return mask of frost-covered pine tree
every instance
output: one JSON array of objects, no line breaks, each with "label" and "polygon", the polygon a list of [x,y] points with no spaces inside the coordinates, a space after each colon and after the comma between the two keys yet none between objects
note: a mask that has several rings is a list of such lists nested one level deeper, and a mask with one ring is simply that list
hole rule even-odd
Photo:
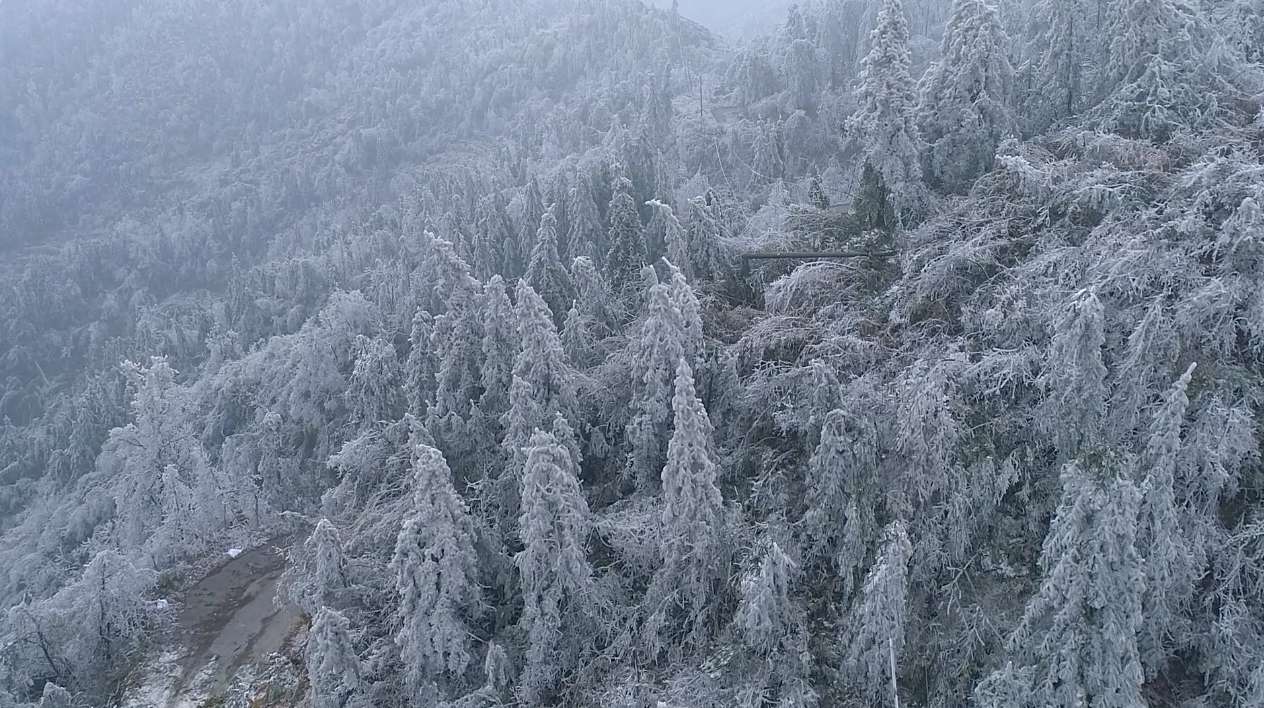
[{"label": "frost-covered pine tree", "polygon": [[827,559],[843,581],[843,598],[849,600],[857,585],[871,546],[878,540],[879,528],[877,513],[880,507],[881,489],[879,485],[877,433],[871,421],[862,415],[849,415],[840,409],[826,415],[821,427],[820,440],[809,462],[807,508],[801,523],[808,557]]},{"label": "frost-covered pine tree", "polygon": [[1188,403],[1187,391],[1195,368],[1192,364],[1167,393],[1151,424],[1149,436],[1141,461],[1144,466],[1137,534],[1137,550],[1144,559],[1145,591],[1142,600],[1143,620],[1138,638],[1141,658],[1150,677],[1158,675],[1177,646],[1174,638],[1188,636],[1188,628],[1185,624],[1187,606],[1204,571],[1206,560],[1197,542],[1187,530],[1175,493],[1175,471],[1182,448],[1181,432]]},{"label": "frost-covered pine tree", "polygon": [[309,636],[306,654],[306,666],[311,689],[311,708],[343,708],[351,695],[359,689],[361,681],[361,667],[350,636],[350,623],[341,613],[327,607],[319,610],[314,618]]},{"label": "frost-covered pine tree", "polygon": [[863,61],[857,91],[858,109],[846,122],[852,144],[860,151],[863,193],[858,197],[857,212],[874,228],[893,228],[922,209],[924,185],[920,164],[921,140],[916,121],[916,103],[915,86],[910,74],[909,32],[902,0],[882,0],[871,39],[871,49]]},{"label": "frost-covered pine tree", "polygon": [[577,407],[574,372],[566,362],[559,336],[547,304],[526,282],[520,281],[516,290],[517,303],[516,312],[521,341],[521,349],[514,361],[513,380],[510,389],[510,407],[504,418],[506,434],[505,445],[514,460],[513,467],[521,470],[530,438],[536,429],[548,429],[557,413],[570,419]]},{"label": "frost-covered pine tree", "polygon": [[930,67],[922,81],[919,115],[921,136],[927,142],[929,179],[952,191],[965,191],[976,177],[990,169],[1000,140],[1015,130],[1015,119],[1011,110],[1013,71],[1008,59],[1009,43],[996,8],[985,0],[955,0],[942,43],[941,58]]},{"label": "frost-covered pine tree", "polygon": [[477,417],[478,442],[483,458],[478,462],[483,467],[501,463],[499,451],[504,435],[502,418],[508,410],[514,363],[521,345],[516,316],[501,276],[497,275],[490,278],[484,288],[482,321],[483,331],[482,349],[483,359],[481,382],[482,391],[478,406]]},{"label": "frost-covered pine tree", "polygon": [[529,704],[538,704],[553,690],[564,673],[574,668],[592,628],[588,622],[594,618],[592,569],[587,560],[586,543],[592,529],[591,515],[579,485],[576,465],[570,450],[550,433],[536,431],[530,441],[521,484],[521,511],[518,521],[523,548],[515,557],[523,588],[524,607],[521,622],[526,631],[527,645],[519,688],[520,699]]},{"label": "frost-covered pine tree", "polygon": [[395,638],[404,667],[406,686],[418,696],[429,687],[461,676],[471,663],[469,620],[480,610],[481,598],[476,551],[476,530],[465,504],[454,488],[450,469],[439,450],[419,444],[415,450],[413,485],[413,507],[398,536],[390,567],[399,596],[399,628]]},{"label": "frost-covered pine tree", "polygon": [[660,284],[650,288],[648,312],[637,336],[632,342],[632,384],[634,388],[631,408],[633,417],[624,434],[629,448],[626,473],[642,491],[653,491],[657,486],[656,482],[664,462],[671,421],[672,392],[678,363],[687,356],[685,324],[681,313],[673,298],[670,285]]},{"label": "frost-covered pine tree", "polygon": [[742,579],[741,598],[735,620],[736,625],[748,646],[757,653],[767,655],[780,650],[782,642],[797,630],[798,617],[791,594],[791,586],[798,571],[796,564],[784,552],[775,541],[767,549],[758,568]]},{"label": "frost-covered pine tree", "polygon": [[1100,438],[1108,401],[1107,370],[1103,361],[1103,348],[1105,343],[1104,306],[1093,290],[1086,289],[1075,294],[1053,325],[1054,336],[1049,351],[1042,382],[1048,394],[1045,422],[1060,453],[1069,458]]},{"label": "frost-covered pine tree", "polygon": [[673,429],[666,462],[661,473],[662,494],[659,536],[661,566],[655,575],[644,605],[650,615],[647,630],[650,647],[658,647],[664,622],[676,623],[685,646],[700,647],[709,637],[716,621],[713,614],[718,608],[717,593],[722,592],[729,574],[729,552],[725,547],[726,519],[714,456],[713,429],[705,409],[696,395],[691,368],[682,357],[677,362],[673,400]]},{"label": "frost-covered pine tree", "polygon": [[580,370],[585,369],[595,363],[594,350],[595,350],[594,323],[580,309],[578,300],[571,305],[567,313],[560,336],[563,348],[567,361],[573,366]]},{"label": "frost-covered pine tree", "polygon": [[1045,576],[1036,595],[1029,600],[1021,621],[1008,640],[1007,653],[1012,662],[992,673],[974,692],[977,704],[991,708],[1040,708],[1051,705],[1081,705],[1108,708],[1140,708],[1147,705],[1141,694],[1143,671],[1136,641],[1142,625],[1142,598],[1145,587],[1144,563],[1135,546],[1140,495],[1134,483],[1118,476],[1119,461],[1106,456],[1092,462],[1101,469],[1085,469],[1079,461],[1068,462],[1063,468],[1061,501],[1043,546],[1039,564]]},{"label": "frost-covered pine tree", "polygon": [[511,243],[506,245],[506,259],[502,272],[506,277],[515,278],[523,274],[534,251],[536,238],[542,220],[547,211],[537,179],[533,177],[527,184],[522,196],[522,208],[520,224],[517,230],[517,237]]},{"label": "frost-covered pine tree", "polygon": [[1103,42],[1107,60],[1099,76],[1099,95],[1105,95],[1121,83],[1136,79],[1146,72],[1149,63],[1156,61],[1188,61],[1193,58],[1190,53],[1193,38],[1190,31],[1192,26],[1203,21],[1198,6],[1180,6],[1171,0],[1120,0],[1111,7],[1113,17]]},{"label": "frost-covered pine tree", "polygon": [[435,281],[432,286],[444,301],[445,313],[435,318],[431,339],[431,349],[438,364],[434,402],[428,411],[427,426],[446,454],[468,460],[473,444],[469,429],[472,407],[479,395],[482,357],[481,299],[482,288],[470,273],[468,265],[456,253],[450,242],[430,236],[431,253],[428,269]]},{"label": "frost-covered pine tree", "polygon": [[775,124],[765,121],[760,124],[752,149],[751,166],[751,184],[753,188],[772,183],[783,177],[785,168],[778,132]]},{"label": "frost-covered pine tree", "polygon": [[355,364],[344,396],[353,426],[368,426],[381,421],[393,421],[403,413],[404,403],[402,392],[403,374],[393,344],[384,337],[366,337],[360,334],[356,339],[354,349]]},{"label": "frost-covered pine tree", "polygon": [[484,415],[497,420],[508,410],[508,396],[514,361],[520,348],[520,341],[515,313],[502,278],[498,275],[492,277],[484,287],[482,316],[483,330],[483,362],[481,379],[482,395],[478,404]]},{"label": "frost-covered pine tree", "polygon": [[549,429],[558,414],[568,419],[574,417],[578,406],[574,371],[568,363],[548,306],[525,281],[520,281],[517,288],[517,316],[522,348],[515,360],[512,383],[510,389],[510,407],[501,420],[506,434],[503,445],[510,473],[503,475],[499,483],[499,524],[506,538],[514,536],[514,523],[519,513],[520,474],[524,467],[531,437],[537,429]]},{"label": "frost-covered pine tree", "polygon": [[[1215,125],[1221,115],[1220,97],[1231,83],[1221,76],[1222,37],[1208,27],[1201,4],[1178,3],[1171,0],[1125,0],[1112,6],[1113,19],[1104,35],[1102,68],[1097,77],[1097,98],[1103,102],[1093,113],[1094,122],[1106,129],[1131,137],[1138,137],[1164,142],[1178,129]],[[1247,69],[1228,69],[1238,74]]]},{"label": "frost-covered pine tree", "polygon": [[283,577],[281,585],[291,601],[310,616],[315,616],[322,607],[335,607],[340,594],[350,586],[342,544],[338,530],[328,519],[321,519],[302,545],[302,556],[297,558],[292,556]]},{"label": "frost-covered pine tree", "polygon": [[124,366],[136,391],[131,401],[132,422],[111,431],[97,460],[97,468],[108,482],[115,505],[114,537],[120,548],[147,553],[158,563],[164,563],[204,548],[210,534],[222,529],[227,520],[225,503],[228,490],[213,466],[206,451],[191,425],[189,392],[175,383],[176,372],[163,357],[156,357],[146,367],[129,362]]},{"label": "frost-covered pine tree", "polygon": [[576,304],[587,321],[591,323],[594,339],[603,339],[611,334],[621,316],[615,313],[616,307],[608,285],[590,258],[582,257],[575,259],[571,267],[571,273],[576,286],[577,298]]},{"label": "frost-covered pine tree", "polygon": [[409,353],[404,366],[404,378],[405,396],[408,412],[423,421],[435,395],[436,375],[439,365],[431,348],[431,340],[434,324],[433,317],[428,311],[419,308],[414,315],[409,336]]},{"label": "frost-covered pine tree", "polygon": [[575,298],[575,288],[569,272],[562,264],[559,256],[556,218],[550,213],[545,213],[542,218],[529,263],[523,278],[545,301],[556,317],[565,313]]},{"label": "frost-covered pine tree", "polygon": [[1081,111],[1086,103],[1089,83],[1086,79],[1086,65],[1094,50],[1091,35],[1094,31],[1089,7],[1085,0],[1042,0],[1034,7],[1032,32],[1035,37],[1028,65],[1023,68],[1025,91],[1023,103],[1029,131],[1036,133]]},{"label": "frost-covered pine tree", "polygon": [[792,40],[786,51],[784,62],[785,72],[788,80],[792,105],[797,110],[812,112],[817,110],[821,83],[824,77],[821,57],[815,45],[806,38]]},{"label": "frost-covered pine tree", "polygon": [[904,648],[907,607],[909,595],[908,566],[913,551],[903,522],[895,521],[886,529],[881,549],[866,577],[859,602],[850,613],[843,638],[844,653],[842,669],[849,681],[866,699],[870,705],[887,705],[893,700],[892,689],[895,679],[891,674],[893,666],[897,667]]},{"label": "frost-covered pine tree", "polygon": [[[594,198],[590,178],[581,175],[569,192],[569,204],[570,224],[566,240],[567,250],[564,255],[571,259],[586,257],[591,260],[605,253],[605,237],[599,209]],[[599,266],[600,260],[592,260]]]},{"label": "frost-covered pine tree", "polygon": [[499,700],[504,700],[513,684],[512,664],[504,647],[494,641],[489,641],[484,661],[485,688],[489,694]]},{"label": "frost-covered pine tree", "polygon": [[615,180],[614,193],[608,209],[609,229],[609,249],[604,270],[606,280],[617,299],[626,301],[634,298],[639,289],[641,268],[645,265],[647,254],[645,239],[635,200],[632,195],[633,188],[630,180],[621,176]]},{"label": "frost-covered pine tree", "polygon": [[653,200],[647,203],[656,209],[656,215],[663,221],[663,253],[665,258],[678,268],[688,279],[692,269],[690,261],[687,233],[676,216],[671,206],[658,200]]},{"label": "frost-covered pine tree", "polygon": [[684,336],[683,345],[685,359],[693,369],[698,370],[703,362],[704,336],[701,304],[694,289],[690,284],[682,271],[671,262],[667,262],[665,266],[669,274],[668,286],[670,290],[672,303],[680,313]]},{"label": "frost-covered pine tree", "polygon": [[716,280],[726,272],[727,257],[722,242],[725,236],[725,229],[718,212],[718,207],[710,197],[695,197],[689,201],[687,228],[689,260],[691,271],[691,282],[697,282],[701,280]]}]

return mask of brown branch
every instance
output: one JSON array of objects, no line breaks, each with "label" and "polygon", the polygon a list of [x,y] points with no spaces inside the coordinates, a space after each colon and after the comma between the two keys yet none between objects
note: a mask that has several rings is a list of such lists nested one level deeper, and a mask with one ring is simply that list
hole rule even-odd
[{"label": "brown branch", "polygon": [[794,252],[772,253],[754,253],[742,254],[742,258],[746,260],[793,259],[833,259],[869,257],[878,258],[885,258],[897,255],[898,251],[890,251],[856,252]]}]

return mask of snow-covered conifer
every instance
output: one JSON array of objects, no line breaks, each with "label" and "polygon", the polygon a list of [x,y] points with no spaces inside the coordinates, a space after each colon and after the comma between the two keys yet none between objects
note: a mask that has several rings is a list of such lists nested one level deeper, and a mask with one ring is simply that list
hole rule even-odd
[{"label": "snow-covered conifer", "polygon": [[467,265],[455,252],[450,242],[432,236],[432,270],[436,278],[435,289],[443,294],[445,313],[435,318],[431,339],[431,349],[438,364],[434,402],[428,412],[427,425],[445,453],[463,460],[468,458],[474,442],[469,430],[472,408],[478,398],[481,380],[482,336],[480,301],[483,289],[470,273]]},{"label": "snow-covered conifer", "polygon": [[1118,477],[1118,461],[1108,457],[1097,462],[1103,469],[1084,470],[1080,462],[1069,462],[1063,467],[1061,501],[1043,546],[1039,564],[1045,576],[1035,596],[1029,600],[1021,622],[1008,640],[1008,653],[1014,663],[992,673],[976,690],[975,700],[983,706],[1035,708],[1051,705],[1086,705],[1107,708],[1138,708],[1147,704],[1141,694],[1143,671],[1136,642],[1142,621],[1142,597],[1145,587],[1144,564],[1135,546],[1140,493],[1131,481]]},{"label": "snow-covered conifer", "polygon": [[1183,626],[1186,607],[1204,570],[1205,561],[1198,543],[1188,532],[1175,493],[1175,470],[1182,447],[1181,432],[1188,403],[1187,390],[1195,368],[1192,363],[1185,373],[1172,385],[1151,424],[1149,438],[1141,461],[1144,466],[1137,534],[1137,550],[1144,559],[1145,591],[1142,600],[1143,621],[1139,629],[1139,650],[1149,676],[1154,677],[1162,668],[1174,649],[1172,637],[1187,636],[1187,628]]},{"label": "snow-covered conifer", "polygon": [[895,222],[889,224],[886,217],[871,220],[875,226],[889,228],[898,226],[904,216],[916,214],[921,208],[923,187],[920,163],[921,140],[915,117],[916,100],[914,83],[909,72],[909,32],[902,0],[882,0],[874,29],[871,34],[871,49],[863,61],[857,90],[858,110],[848,119],[847,127],[854,145],[861,153],[860,163],[865,174],[865,180],[876,185],[871,204],[858,205],[857,213],[889,214]]},{"label": "snow-covered conifer", "polygon": [[592,525],[589,509],[580,489],[573,454],[551,434],[537,431],[530,440],[521,486],[521,512],[518,522],[523,548],[514,558],[523,584],[524,606],[522,619],[528,642],[519,690],[524,702],[537,703],[553,689],[562,673],[573,668],[587,633],[584,621],[593,618],[592,571],[586,556],[586,544]]},{"label": "snow-covered conifer", "polygon": [[316,600],[319,606],[329,606],[338,591],[345,589],[349,584],[342,544],[336,527],[326,519],[321,519],[305,544],[314,561],[315,575],[314,579]]},{"label": "snow-covered conifer", "polygon": [[313,621],[307,647],[306,664],[311,690],[311,704],[313,708],[344,708],[348,699],[361,685],[361,666],[350,637],[350,626],[348,620],[336,610],[325,607],[318,611]]},{"label": "snow-covered conifer", "polygon": [[590,258],[582,257],[574,259],[571,270],[576,287],[578,306],[594,328],[593,333],[595,339],[601,339],[611,334],[621,316],[616,311],[616,306],[608,285]]},{"label": "snow-covered conifer", "polygon": [[[566,240],[567,249],[564,255],[572,259],[583,257],[593,259],[598,255],[605,256],[605,236],[599,209],[594,198],[590,180],[582,174],[568,194],[570,223]],[[598,266],[601,261],[594,261]]]},{"label": "snow-covered conifer", "polygon": [[492,640],[488,645],[484,662],[484,668],[485,686],[497,697],[503,699],[512,685],[512,665],[504,647]]},{"label": "snow-covered conifer", "polygon": [[1024,70],[1029,87],[1024,109],[1029,131],[1038,132],[1081,111],[1085,105],[1090,86],[1085,69],[1093,52],[1092,31],[1092,14],[1086,0],[1042,0],[1033,9],[1033,30],[1035,37],[1031,62]]},{"label": "snow-covered conifer", "polygon": [[542,219],[548,211],[543,199],[543,195],[537,179],[533,177],[526,186],[522,195],[522,209],[515,237],[505,245],[505,259],[502,273],[508,278],[517,278],[524,273],[535,247],[536,238]]},{"label": "snow-covered conifer", "polygon": [[1094,291],[1087,289],[1075,294],[1053,326],[1054,334],[1042,380],[1049,395],[1047,416],[1044,424],[1049,428],[1060,453],[1069,457],[1099,438],[1105,417],[1108,392],[1106,382],[1107,370],[1102,359],[1105,340],[1103,304]]},{"label": "snow-covered conifer", "polygon": [[1011,111],[1013,72],[1008,59],[1009,43],[995,7],[984,0],[956,0],[942,42],[941,57],[927,72],[922,84],[919,117],[922,138],[928,143],[929,178],[950,190],[964,191],[977,176],[990,169],[1000,140],[1015,130],[1015,119]]},{"label": "snow-covered conifer", "polygon": [[891,701],[892,667],[897,667],[904,648],[909,591],[908,580],[908,565],[913,551],[903,522],[897,521],[889,526],[874,564],[866,576],[860,600],[851,613],[843,637],[844,647],[843,670],[854,686],[871,705],[886,705]]},{"label": "snow-covered conifer", "polygon": [[424,419],[434,397],[438,364],[431,347],[434,322],[431,314],[423,309],[418,309],[414,315],[409,338],[410,349],[404,368],[405,397],[407,401],[408,411],[417,418]]},{"label": "snow-covered conifer", "polygon": [[672,302],[680,314],[684,337],[683,345],[684,355],[691,368],[698,369],[702,363],[704,344],[704,337],[701,307],[697,294],[681,270],[671,262],[665,263],[670,279],[666,284],[669,288]]},{"label": "snow-covered conifer", "polygon": [[782,641],[796,629],[795,625],[798,620],[790,593],[791,587],[798,570],[794,562],[785,554],[777,543],[772,543],[765,553],[759,567],[744,578],[741,587],[741,598],[736,617],[737,626],[748,645],[757,653],[769,654],[778,650]]},{"label": "snow-covered conifer", "polygon": [[687,280],[691,271],[687,233],[676,216],[671,206],[657,200],[653,200],[647,203],[656,209],[656,216],[663,221],[663,253],[665,258],[682,271]]},{"label": "snow-covered conifer", "polygon": [[609,224],[609,250],[604,270],[607,281],[616,297],[622,300],[628,300],[634,297],[640,282],[640,271],[647,259],[646,243],[635,200],[632,195],[632,184],[627,178],[616,179],[613,196],[608,211]]},{"label": "snow-covered conifer", "polygon": [[454,488],[450,469],[439,450],[419,444],[415,450],[413,486],[413,507],[398,536],[391,567],[399,597],[399,629],[395,637],[404,666],[406,683],[412,691],[421,691],[431,684],[462,675],[471,661],[469,619],[480,609],[481,597],[475,548],[476,530],[465,504]]},{"label": "snow-covered conifer", "polygon": [[157,574],[151,570],[137,567],[116,551],[102,550],[94,556],[77,579],[46,599],[18,604],[8,610],[7,632],[12,639],[8,659],[17,673],[18,686],[42,677],[79,690],[98,691],[139,645],[153,619],[153,608],[147,597],[157,581]]},{"label": "snow-covered conifer", "polygon": [[512,380],[514,362],[521,346],[516,317],[502,278],[498,275],[492,277],[484,287],[482,320],[483,338],[482,342],[483,360],[481,383],[482,391],[478,407],[480,445],[485,449],[498,448],[503,438],[502,417],[509,408],[509,393]]},{"label": "snow-covered conifer", "polygon": [[38,708],[74,708],[75,704],[72,694],[64,688],[50,681],[45,684],[38,706]]},{"label": "snow-covered conifer", "polygon": [[756,187],[774,182],[783,177],[785,168],[777,127],[769,122],[762,122],[759,127],[752,150],[751,165],[751,184]]},{"label": "snow-covered conifer", "polygon": [[575,289],[570,273],[562,264],[558,251],[556,218],[550,213],[545,213],[541,221],[530,260],[523,278],[545,301],[555,316],[563,315],[575,298]]},{"label": "snow-covered conifer", "polygon": [[662,495],[659,534],[661,567],[655,575],[648,600],[653,612],[664,612],[667,606],[675,606],[683,610],[681,629],[687,643],[697,647],[707,638],[715,618],[709,615],[716,609],[715,594],[723,588],[729,573],[729,553],[725,548],[726,520],[721,493],[717,485],[718,474],[713,451],[713,429],[706,412],[696,394],[691,369],[682,357],[677,362],[673,400],[673,430],[666,463],[661,473]]},{"label": "snow-covered conifer", "polygon": [[660,284],[650,288],[648,312],[637,337],[632,343],[634,368],[632,372],[634,390],[632,407],[633,417],[626,430],[628,448],[627,473],[636,481],[638,488],[646,491],[653,490],[666,455],[666,444],[671,421],[672,389],[678,363],[687,355],[685,327],[682,315],[674,300],[670,286]]},{"label": "snow-covered conifer", "polygon": [[850,598],[857,584],[870,547],[878,539],[879,525],[877,518],[880,502],[876,432],[871,421],[861,415],[849,415],[840,409],[826,415],[821,427],[820,440],[809,462],[807,509],[802,521],[805,544],[810,556],[829,560],[843,582],[843,598]]},{"label": "snow-covered conifer", "polygon": [[516,289],[517,305],[516,311],[522,347],[514,362],[513,379],[510,389],[510,407],[504,418],[506,434],[505,445],[514,460],[513,468],[520,469],[525,458],[525,450],[535,429],[548,429],[557,413],[570,418],[577,407],[575,382],[572,369],[567,365],[559,336],[547,304],[525,281],[520,281]]},{"label": "snow-covered conifer", "polygon": [[360,334],[355,341],[355,364],[344,395],[353,424],[364,426],[371,425],[380,421],[394,421],[403,411],[403,401],[401,389],[403,375],[394,347],[390,341],[383,337],[368,338]]},{"label": "snow-covered conifer", "polygon": [[689,201],[687,228],[689,259],[692,281],[718,279],[726,273],[727,259],[722,241],[726,233],[716,204],[705,197],[695,197]]}]

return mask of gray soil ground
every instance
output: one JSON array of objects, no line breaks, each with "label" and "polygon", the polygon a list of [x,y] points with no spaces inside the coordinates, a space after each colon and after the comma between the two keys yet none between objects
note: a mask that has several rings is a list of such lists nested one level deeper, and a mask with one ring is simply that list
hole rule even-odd
[{"label": "gray soil ground", "polygon": [[189,705],[191,694],[199,696],[216,695],[226,689],[232,677],[241,667],[266,660],[272,653],[279,651],[299,620],[298,610],[293,607],[277,608],[273,600],[278,582],[285,566],[284,552],[276,545],[266,544],[229,559],[188,590],[177,623],[176,640],[182,644],[180,672],[168,694],[167,708]]}]

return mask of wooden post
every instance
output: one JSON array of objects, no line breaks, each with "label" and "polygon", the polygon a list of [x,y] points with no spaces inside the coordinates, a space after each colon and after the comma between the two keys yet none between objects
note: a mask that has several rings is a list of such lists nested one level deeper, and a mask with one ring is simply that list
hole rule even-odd
[{"label": "wooden post", "polygon": [[896,663],[893,644],[893,639],[889,637],[888,640],[889,649],[890,671],[892,696],[894,708],[900,708],[896,676]]}]

